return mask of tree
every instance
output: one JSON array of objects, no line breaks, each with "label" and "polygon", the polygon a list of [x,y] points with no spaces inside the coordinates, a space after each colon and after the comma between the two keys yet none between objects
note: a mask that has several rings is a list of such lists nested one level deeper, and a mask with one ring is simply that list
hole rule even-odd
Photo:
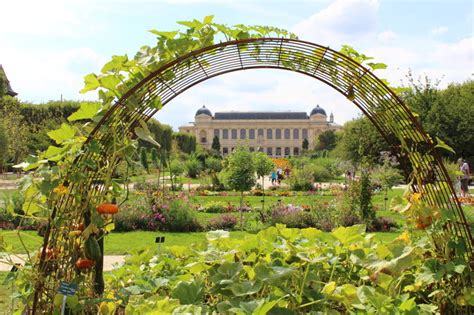
[{"label": "tree", "polygon": [[369,120],[367,117],[361,117],[346,123],[343,127],[343,131],[342,138],[338,145],[341,146],[338,150],[344,159],[349,160],[355,165],[360,164],[365,158],[367,162],[372,164],[377,162],[380,156],[380,152],[389,150],[388,144]]},{"label": "tree", "polygon": [[384,210],[387,210],[388,192],[394,186],[402,181],[403,177],[400,172],[396,167],[399,163],[397,162],[395,157],[390,156],[389,152],[382,152],[381,157],[382,165],[375,168],[372,174],[372,178],[374,179],[374,183],[378,184],[384,192]]},{"label": "tree", "polygon": [[316,149],[321,150],[333,150],[336,145],[336,138],[335,131],[333,130],[327,130],[318,135],[318,142],[316,146]]},{"label": "tree", "polygon": [[261,177],[262,185],[262,193],[263,191],[262,200],[263,200],[262,205],[262,213],[264,213],[265,199],[264,179],[274,168],[273,162],[272,161],[265,153],[261,152],[254,152],[254,156],[253,158],[257,177]]},{"label": "tree", "polygon": [[219,153],[221,148],[219,138],[218,136],[214,136],[212,143],[212,144],[211,148],[215,151]]},{"label": "tree", "polygon": [[180,176],[183,174],[184,170],[183,163],[180,161],[176,159],[174,160],[172,160],[169,164],[170,175],[171,181],[172,190],[175,190],[176,188],[176,183]]},{"label": "tree", "polygon": [[159,168],[159,164],[158,153],[155,147],[154,146],[151,150],[151,159],[155,167],[156,168],[158,169]]},{"label": "tree", "polygon": [[213,190],[220,189],[222,185],[217,175],[222,169],[222,163],[221,159],[214,157],[210,157],[206,159],[206,164],[207,170],[211,178]]},{"label": "tree", "polygon": [[191,177],[192,178],[196,178],[200,173],[202,169],[202,165],[200,161],[197,158],[193,157],[188,158],[185,163],[185,168],[187,176]]},{"label": "tree", "polygon": [[2,173],[5,167],[6,162],[8,157],[6,148],[8,148],[8,140],[3,123],[0,119],[0,149],[1,147],[0,151],[0,173]]},{"label": "tree", "polygon": [[143,167],[146,171],[148,174],[149,172],[149,168],[147,156],[147,152],[145,147],[142,147],[140,151],[140,161]]},{"label": "tree", "polygon": [[240,192],[240,212],[241,230],[243,227],[243,200],[244,196],[243,193],[250,190],[254,186],[256,181],[255,176],[255,167],[252,155],[247,148],[239,147],[225,159],[224,177],[229,188]]},{"label": "tree", "polygon": [[307,151],[309,147],[309,143],[307,139],[305,138],[302,143],[302,149],[303,151]]}]

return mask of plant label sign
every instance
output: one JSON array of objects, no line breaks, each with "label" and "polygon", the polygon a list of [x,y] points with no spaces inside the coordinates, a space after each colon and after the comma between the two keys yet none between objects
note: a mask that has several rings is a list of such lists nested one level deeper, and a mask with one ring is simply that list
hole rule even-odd
[{"label": "plant label sign", "polygon": [[59,287],[58,292],[59,293],[65,296],[73,296],[75,293],[77,289],[77,284],[64,282],[61,282]]},{"label": "plant label sign", "polygon": [[156,236],[155,243],[164,243],[165,239],[165,237],[163,236],[158,236],[157,238]]}]

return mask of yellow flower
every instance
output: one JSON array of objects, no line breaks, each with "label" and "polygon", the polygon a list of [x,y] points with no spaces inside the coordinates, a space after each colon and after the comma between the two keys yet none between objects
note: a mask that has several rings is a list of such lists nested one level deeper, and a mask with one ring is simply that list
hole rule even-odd
[{"label": "yellow flower", "polygon": [[400,240],[406,243],[409,243],[410,241],[409,233],[406,231],[404,231],[401,235],[396,238],[396,240]]},{"label": "yellow flower", "polygon": [[64,195],[68,193],[69,191],[67,187],[61,184],[59,185],[53,189],[53,192],[56,193],[60,195]]},{"label": "yellow flower", "polygon": [[412,194],[412,201],[414,202],[418,202],[421,198],[422,194],[420,193],[416,193],[416,192]]}]

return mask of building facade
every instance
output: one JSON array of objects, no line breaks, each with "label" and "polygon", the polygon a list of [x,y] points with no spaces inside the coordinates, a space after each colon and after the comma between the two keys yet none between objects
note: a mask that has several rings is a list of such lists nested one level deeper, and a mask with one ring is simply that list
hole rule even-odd
[{"label": "building facade", "polygon": [[197,142],[206,148],[211,149],[213,139],[216,135],[219,139],[222,154],[226,155],[239,146],[248,146],[250,151],[261,151],[272,157],[284,157],[301,154],[304,139],[308,139],[309,149],[314,148],[318,135],[327,130],[336,130],[341,127],[334,123],[334,117],[331,112],[328,120],[325,110],[318,105],[310,111],[310,116],[305,112],[217,112],[213,115],[211,111],[204,106],[195,113],[195,121],[179,127],[179,132],[190,133],[196,136]]}]

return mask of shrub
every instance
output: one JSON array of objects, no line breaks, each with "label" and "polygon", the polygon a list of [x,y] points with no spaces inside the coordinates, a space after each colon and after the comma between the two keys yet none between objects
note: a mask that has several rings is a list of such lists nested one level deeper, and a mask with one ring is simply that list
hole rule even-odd
[{"label": "shrub", "polygon": [[238,222],[238,218],[233,215],[229,214],[223,214],[219,216],[214,218],[213,218],[208,221],[207,226],[206,225],[207,230],[230,230],[234,229]]},{"label": "shrub", "polygon": [[373,220],[371,225],[367,227],[370,232],[386,232],[394,230],[399,228],[398,224],[391,218],[387,217],[378,217]]},{"label": "shrub", "polygon": [[202,166],[200,161],[199,161],[195,158],[191,158],[186,161],[184,166],[186,171],[186,175],[189,177],[193,178],[197,178],[200,173],[202,169]]},{"label": "shrub", "polygon": [[151,210],[141,205],[134,206],[127,204],[122,206],[120,210],[114,217],[115,231],[120,232],[125,232],[137,230],[150,231],[154,231],[158,230],[158,225],[155,221],[152,214]]},{"label": "shrub", "polygon": [[312,177],[313,181],[318,182],[324,182],[329,180],[333,178],[328,168],[322,165],[316,164],[311,164],[307,167],[306,172],[309,172]]},{"label": "shrub", "polygon": [[204,211],[208,213],[222,213],[227,212],[227,208],[228,209],[225,203],[216,201],[211,201],[204,207]]},{"label": "shrub", "polygon": [[302,210],[302,208],[288,205],[276,205],[271,208],[271,214],[270,223],[273,225],[280,224],[284,224],[288,227],[295,228],[301,228],[314,227],[315,223],[314,219],[311,213]]},{"label": "shrub", "polygon": [[180,232],[192,232],[201,230],[202,228],[196,218],[196,216],[189,203],[181,199],[177,198],[166,204],[157,204],[152,207],[153,217],[157,223],[161,231]]},{"label": "shrub", "polygon": [[288,179],[288,184],[290,185],[290,189],[296,191],[306,191],[311,190],[313,189],[312,178],[311,174],[303,169],[294,169],[290,175]]}]

